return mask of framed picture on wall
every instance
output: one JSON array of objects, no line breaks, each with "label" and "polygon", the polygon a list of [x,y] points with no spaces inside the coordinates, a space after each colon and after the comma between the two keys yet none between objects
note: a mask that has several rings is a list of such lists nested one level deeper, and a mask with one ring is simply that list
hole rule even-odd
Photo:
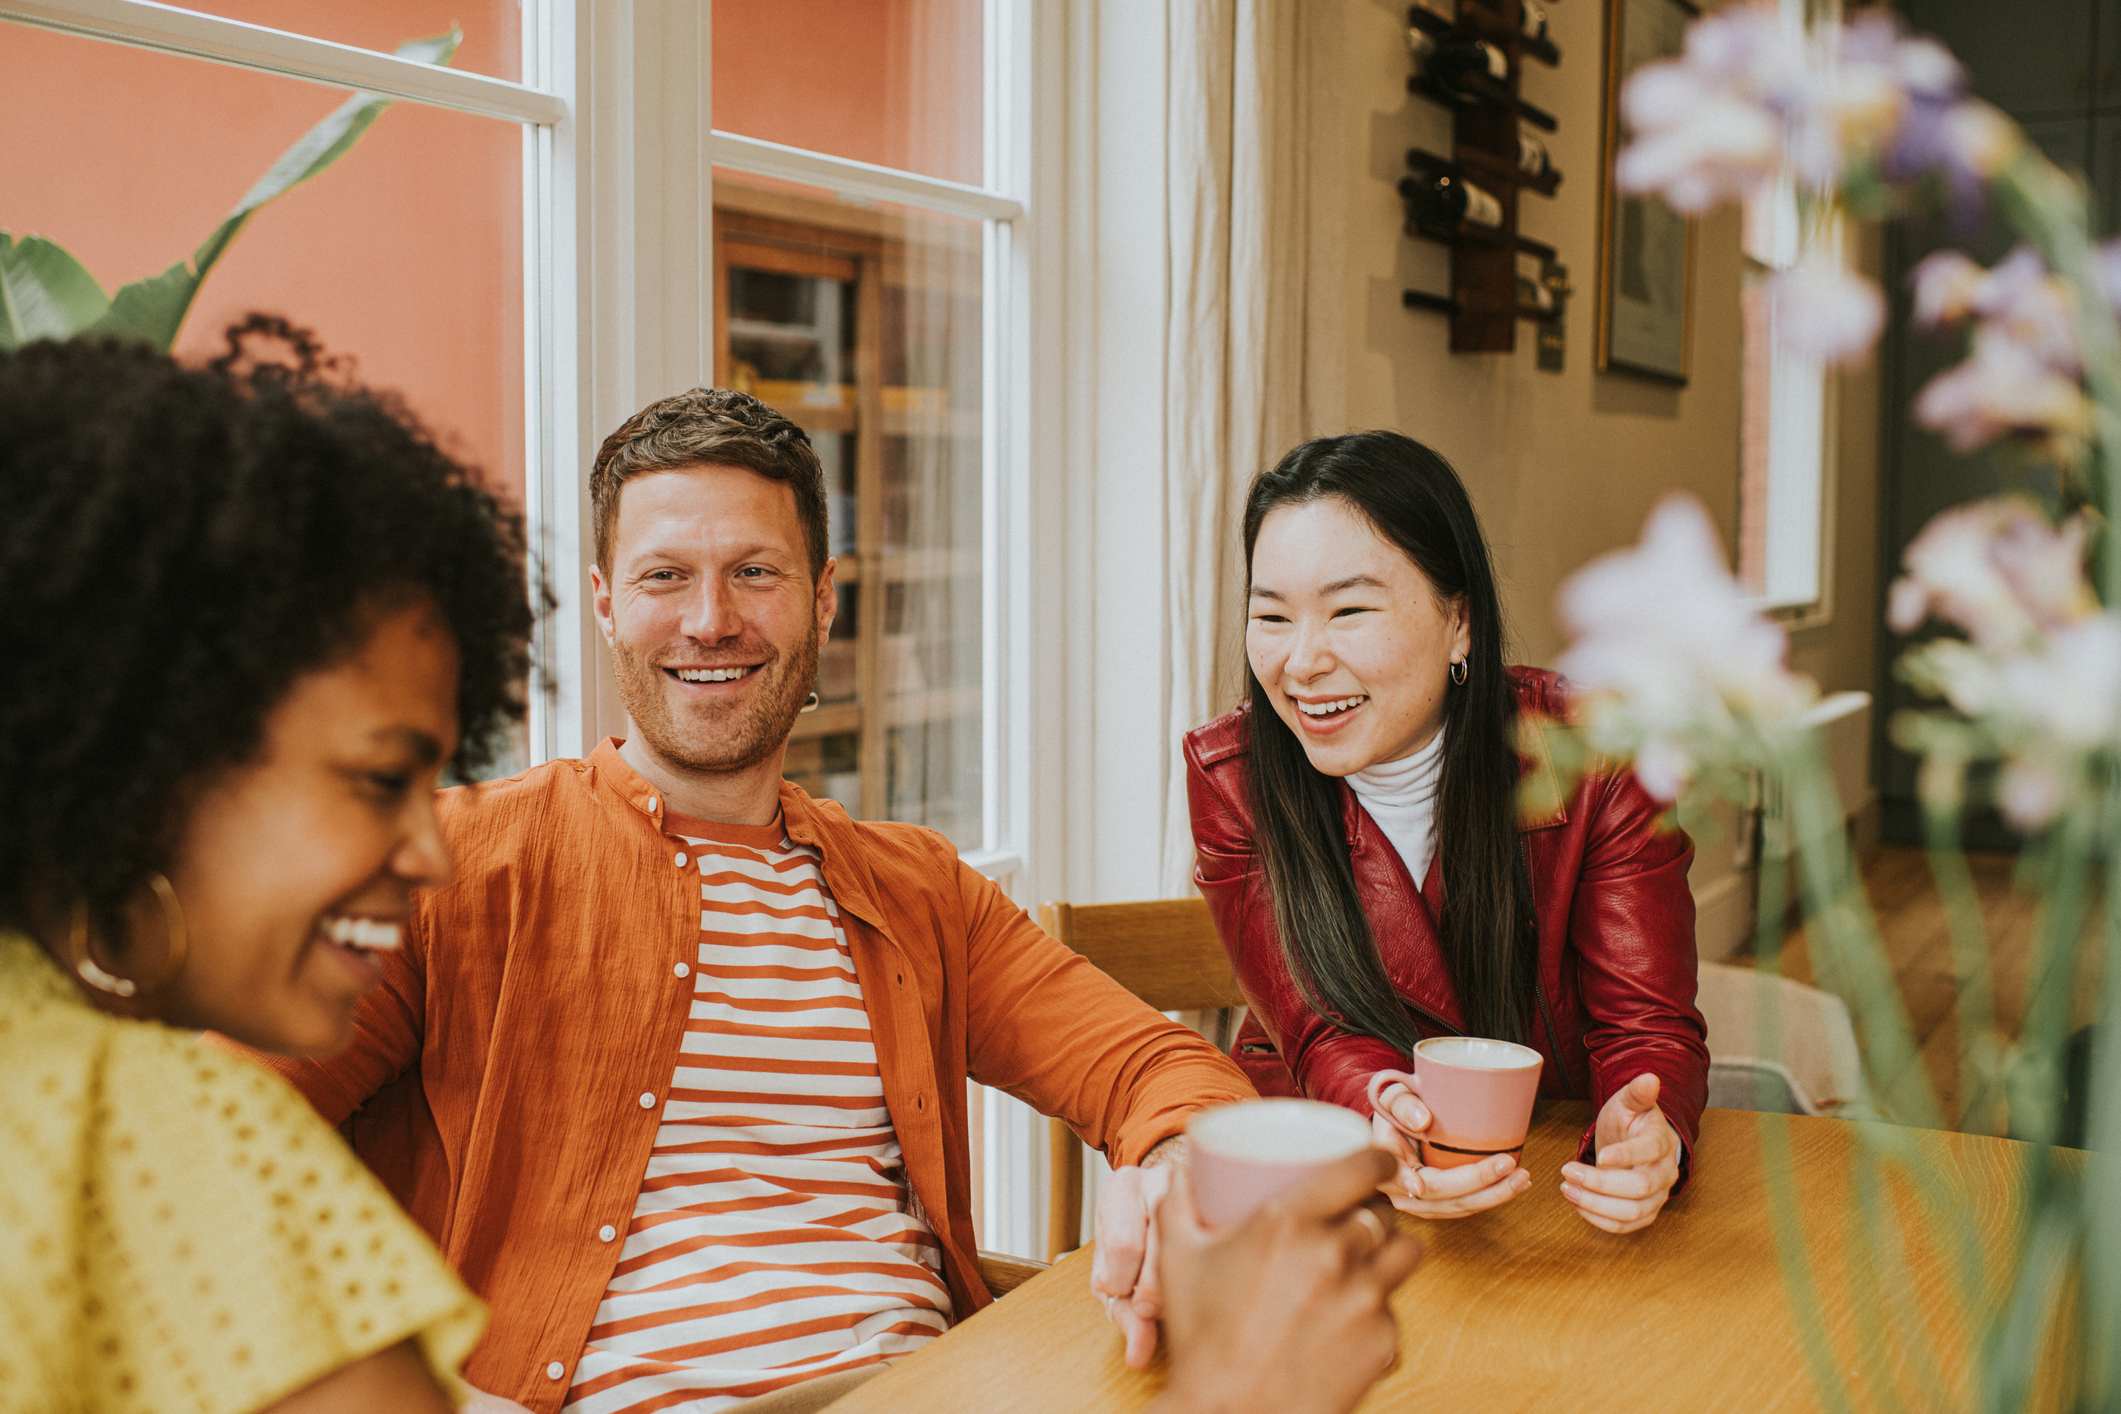
[{"label": "framed picture on wall", "polygon": [[1606,11],[1597,324],[1597,366],[1600,371],[1620,371],[1681,385],[1686,384],[1693,299],[1693,222],[1675,213],[1658,198],[1619,192],[1612,177],[1622,135],[1618,96],[1627,78],[1641,66],[1679,53],[1686,25],[1700,13],[1688,0],[1605,0]]}]

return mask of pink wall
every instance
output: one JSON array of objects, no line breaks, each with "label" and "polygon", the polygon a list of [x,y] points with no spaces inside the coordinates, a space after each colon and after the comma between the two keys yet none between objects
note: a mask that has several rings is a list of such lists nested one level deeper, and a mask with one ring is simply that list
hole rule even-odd
[{"label": "pink wall", "polygon": [[[401,105],[390,107],[337,165],[254,216],[209,277],[179,336],[179,354],[210,354],[227,322],[251,308],[281,312],[317,331],[333,351],[353,356],[364,381],[400,390],[425,421],[501,488],[519,494],[522,483],[521,140],[516,125]],[[310,84],[0,22],[0,229],[52,238],[73,253],[108,290],[186,258],[282,151],[345,96]],[[434,0],[364,0],[358,7],[312,0],[222,0],[213,9],[289,29],[328,14],[326,36],[383,48],[448,28]],[[519,47],[511,0],[473,0],[448,7],[464,18],[463,67],[502,72]]]},{"label": "pink wall", "polygon": [[981,141],[983,37],[980,0],[713,0],[713,126],[729,131],[969,183],[981,181],[983,157]]},{"label": "pink wall", "polygon": [[[397,390],[497,486],[519,494],[522,484],[521,138],[515,125],[400,104],[388,110],[339,164],[256,215],[210,276],[179,337],[180,355],[210,354],[227,322],[252,308],[281,312],[317,331],[333,351],[354,356],[362,379]],[[315,85],[0,22],[0,230],[47,236],[71,250],[109,290],[187,257],[285,147],[345,96]],[[981,0],[714,0],[714,93],[717,127],[963,181],[981,179]],[[197,9],[381,50],[462,23],[458,68],[514,78],[518,71],[517,4],[505,0],[194,0]]]}]

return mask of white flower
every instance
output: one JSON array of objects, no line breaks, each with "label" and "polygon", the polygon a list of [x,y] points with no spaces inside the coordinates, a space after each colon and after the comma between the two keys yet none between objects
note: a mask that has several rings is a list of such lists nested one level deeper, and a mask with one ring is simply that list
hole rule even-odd
[{"label": "white flower", "polygon": [[1950,106],[1939,124],[1939,150],[1947,168],[1986,182],[2001,173],[2026,145],[2023,132],[2004,112],[1981,100],[1965,99]]},{"label": "white flower", "polygon": [[1697,759],[1739,751],[1748,732],[1791,725],[1816,695],[1814,684],[1787,671],[1785,633],[1753,610],[1744,591],[1729,574],[1715,530],[1699,501],[1673,495],[1654,508],[1638,546],[1601,556],[1569,578],[1560,591],[1559,614],[1574,640],[1555,665],[1582,695],[1585,725],[1596,746],[1633,753],[1643,785],[1661,798],[1675,798]]},{"label": "white flower", "polygon": [[1996,710],[2015,720],[2028,738],[2064,752],[2086,752],[2121,743],[2121,618],[2111,613],[2088,617],[2054,632],[2036,652],[2006,657],[2000,664]]},{"label": "white flower", "polygon": [[2022,758],[2007,762],[1998,778],[1997,801],[1999,809],[2009,823],[2022,831],[2034,831],[2046,825],[2059,813],[2066,799],[2067,785],[2063,774],[2051,760]]},{"label": "white flower", "polygon": [[1884,322],[1884,298],[1871,282],[1843,268],[1837,261],[1816,252],[1791,268],[1776,275],[1770,283],[1775,339],[1801,356],[1827,363],[1841,363],[1857,359],[1872,347]]},{"label": "white flower", "polygon": [[1921,260],[1910,275],[1913,297],[1913,319],[1924,328],[1936,328],[1959,322],[1970,314],[1986,283],[1987,271],[1962,252],[1951,248],[1935,252]]},{"label": "white flower", "polygon": [[1910,544],[1904,556],[1905,576],[1891,587],[1887,622],[1897,633],[1910,633],[1931,614],[1965,631],[1976,645],[1989,652],[2015,651],[2040,635],[2081,621],[2098,607],[2083,567],[2089,524],[2080,517],[2055,528],[2037,504],[2020,497],[1998,497],[1954,507],[1933,518]]},{"label": "white flower", "polygon": [[1970,358],[1935,376],[1918,394],[1912,411],[1917,422],[1941,434],[1954,450],[1963,454],[1977,449],[2006,434],[2015,433],[2039,437],[2060,455],[2071,456],[2090,430],[2090,409],[2077,377],[2057,371],[2031,348],[1995,327],[1977,329]]}]

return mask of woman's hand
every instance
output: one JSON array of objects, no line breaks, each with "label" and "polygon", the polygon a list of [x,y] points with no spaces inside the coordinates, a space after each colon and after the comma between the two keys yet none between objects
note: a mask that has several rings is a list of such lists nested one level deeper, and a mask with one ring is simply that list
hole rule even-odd
[{"label": "woman's hand", "polygon": [[1163,1206],[1161,1272],[1170,1354],[1169,1380],[1153,1409],[1177,1414],[1272,1409],[1281,1414],[1338,1414],[1352,1407],[1397,1358],[1398,1330],[1388,1299],[1420,1260],[1420,1244],[1366,1204],[1390,1170],[1387,1156],[1368,1150],[1352,1165],[1338,1165],[1227,1230],[1204,1229],[1185,1181],[1177,1182]]},{"label": "woman's hand", "polygon": [[1153,1148],[1140,1166],[1119,1167],[1099,1187],[1094,1223],[1095,1252],[1091,1276],[1091,1287],[1124,1337],[1124,1361],[1132,1368],[1145,1368],[1156,1352],[1162,1308],[1157,1214],[1183,1156],[1183,1138],[1176,1135]]},{"label": "woman's hand", "polygon": [[1562,1194],[1588,1223],[1611,1233],[1629,1233],[1653,1223],[1678,1179],[1681,1147],[1679,1139],[1657,1104],[1661,1084],[1654,1074],[1644,1073],[1610,1097],[1598,1115],[1594,1132],[1596,1163],[1590,1166],[1576,1161],[1562,1167]]},{"label": "woman's hand", "polygon": [[1530,1188],[1530,1176],[1507,1154],[1494,1156],[1476,1164],[1446,1169],[1421,1165],[1416,1139],[1429,1128],[1432,1116],[1413,1090],[1413,1077],[1402,1072],[1380,1071],[1371,1077],[1369,1095],[1373,1110],[1373,1143],[1395,1158],[1396,1175],[1380,1188],[1396,1209],[1426,1219],[1462,1218],[1500,1206]]}]

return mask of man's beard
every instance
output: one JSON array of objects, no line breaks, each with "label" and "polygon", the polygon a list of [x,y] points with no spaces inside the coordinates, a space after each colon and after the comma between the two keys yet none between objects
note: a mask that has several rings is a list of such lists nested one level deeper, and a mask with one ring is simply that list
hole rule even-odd
[{"label": "man's beard", "polygon": [[814,626],[790,655],[776,654],[753,672],[758,679],[746,702],[717,710],[673,704],[679,690],[669,676],[648,657],[618,645],[613,646],[614,672],[621,699],[645,743],[659,756],[684,769],[706,773],[727,773],[755,767],[783,749],[816,678],[820,644]]}]

